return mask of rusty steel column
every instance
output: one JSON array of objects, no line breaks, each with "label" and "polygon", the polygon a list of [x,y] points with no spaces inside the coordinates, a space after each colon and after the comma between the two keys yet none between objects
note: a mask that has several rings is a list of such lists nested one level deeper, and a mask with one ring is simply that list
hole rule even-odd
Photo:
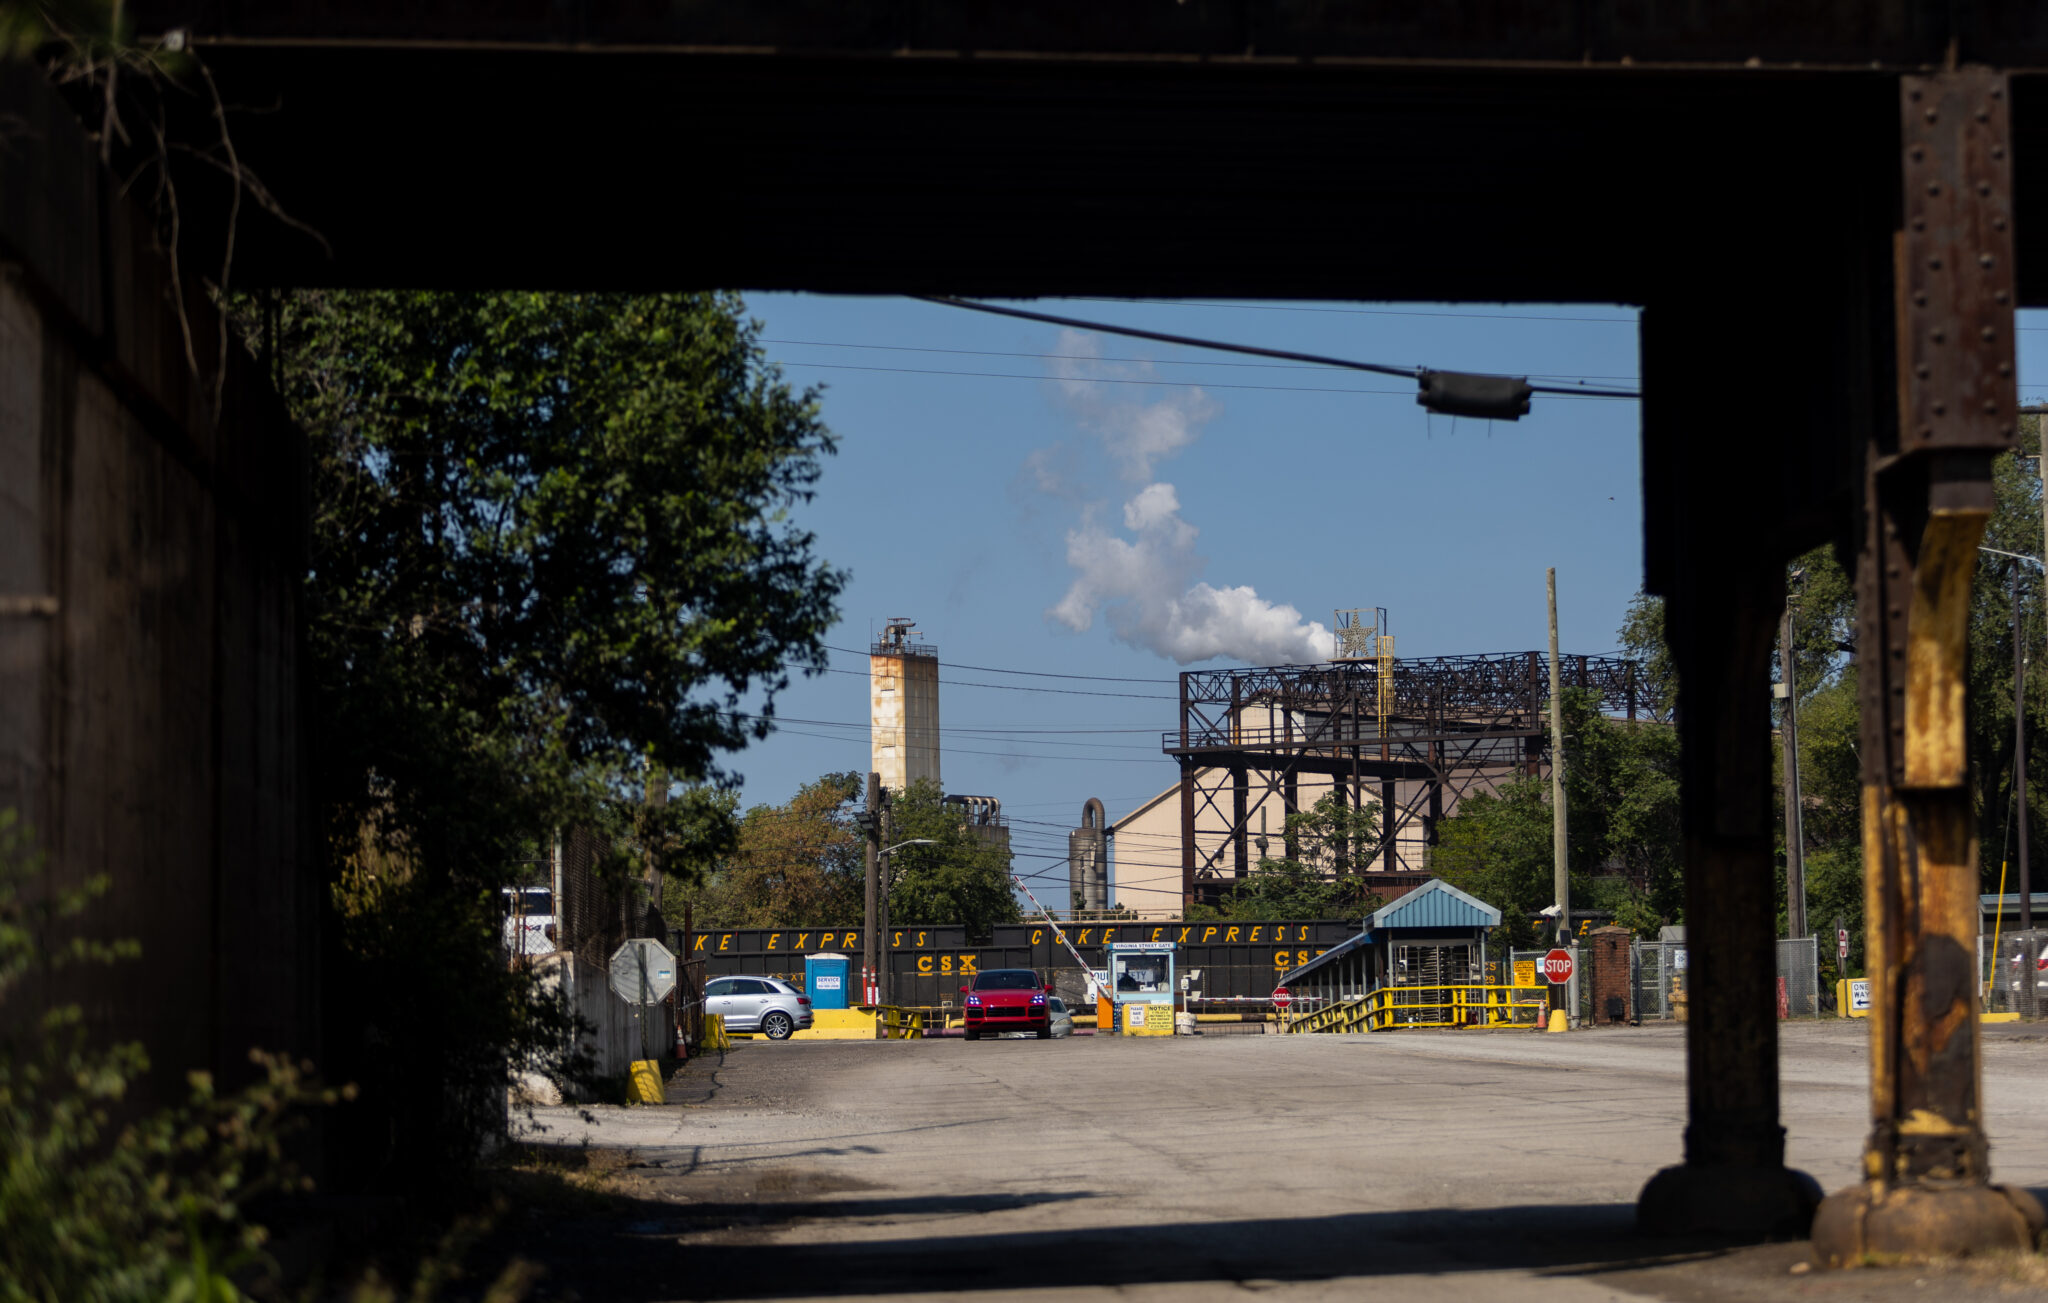
[{"label": "rusty steel column", "polygon": [[1898,415],[1895,430],[1881,431],[1867,460],[1858,596],[1867,962],[1872,977],[1871,1114],[1862,1182],[1827,1198],[1812,1229],[1816,1258],[1829,1267],[2031,1248],[2043,1225],[2042,1209],[2029,1193],[1991,1185],[1982,1105],[1975,951],[1979,882],[1966,741],[1968,624],[1977,545],[1994,504],[1990,459],[2014,444],[2017,418],[2010,140],[2006,77],[1987,69],[1901,78],[1902,228],[1895,240]]},{"label": "rusty steel column", "polygon": [[1784,1128],[1780,1125],[1774,947],[1776,930],[1770,723],[1770,669],[1783,590],[1782,567],[1773,555],[1730,551],[1690,569],[1667,599],[1667,625],[1679,681],[1681,831],[1686,879],[1689,1010],[1685,1163],[1657,1172],[1640,1195],[1638,1221],[1652,1234],[1710,1233],[1743,1237],[1804,1234],[1822,1191],[1810,1176],[1784,1167]]},{"label": "rusty steel column", "polygon": [[1399,867],[1396,841],[1392,828],[1397,801],[1397,786],[1393,779],[1383,779],[1381,784],[1379,824],[1379,832],[1385,843],[1383,850],[1383,869],[1391,873]]},{"label": "rusty steel column", "polygon": [[1231,770],[1232,783],[1234,874],[1239,879],[1245,878],[1249,872],[1248,819],[1249,774],[1245,767],[1236,767]]},{"label": "rusty steel column", "polygon": [[1195,874],[1197,857],[1195,831],[1196,796],[1195,787],[1196,764],[1191,758],[1183,757],[1180,762],[1180,808],[1182,881],[1184,906],[1195,901]]},{"label": "rusty steel column", "polygon": [[[1787,1167],[1780,1111],[1775,951],[1777,890],[1771,702],[1772,668],[1787,557],[1809,548],[1817,493],[1784,455],[1791,429],[1805,422],[1801,399],[1839,374],[1822,363],[1807,373],[1785,368],[1730,384],[1761,347],[1777,349],[1830,338],[1812,319],[1839,303],[1833,278],[1816,275],[1800,292],[1811,309],[1760,322],[1753,299],[1724,290],[1730,277],[1747,277],[1752,287],[1777,284],[1789,254],[1747,242],[1736,217],[1714,212],[1699,267],[1644,308],[1641,324],[1646,588],[1663,597],[1666,635],[1676,667],[1688,999],[1685,1160],[1652,1175],[1638,1201],[1638,1223],[1646,1233],[1754,1239],[1806,1235],[1822,1191],[1812,1177]],[[1862,361],[1869,354],[1868,327],[1848,332]],[[1780,320],[1804,323],[1796,335],[1778,330]]]}]

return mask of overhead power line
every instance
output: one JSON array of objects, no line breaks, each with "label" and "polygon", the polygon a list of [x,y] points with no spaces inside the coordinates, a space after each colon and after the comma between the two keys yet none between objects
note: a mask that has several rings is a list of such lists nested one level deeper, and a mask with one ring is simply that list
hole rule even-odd
[{"label": "overhead power line", "polygon": [[[1046,361],[1068,361],[1103,364],[1131,364],[1164,366],[1301,371],[1320,371],[1327,368],[1314,364],[1267,362],[1232,362],[1213,359],[1185,359],[1134,357],[1103,357],[1084,354],[1066,354],[812,340],[797,340],[762,338],[759,343],[788,347],[808,347],[871,351],[920,353],[978,357],[994,357]],[[1531,373],[1530,379],[1570,380],[1635,383],[1639,377],[1616,375],[1587,375],[1556,373]],[[1400,393],[1406,390],[1357,390],[1366,393]],[[1059,380],[1078,377],[1056,376],[1031,378]],[[1163,383],[1132,378],[1129,383]],[[784,363],[788,365],[807,365],[803,363]]]},{"label": "overhead power line", "polygon": [[[1073,680],[1148,684],[1153,685],[1177,685],[1179,680],[1175,678],[1166,679],[1074,674],[1024,670],[946,662],[950,667],[983,672]],[[866,656],[872,653],[829,645],[825,645],[827,650],[849,655]]]},{"label": "overhead power line", "polygon": [[1140,306],[1188,307],[1247,311],[1271,311],[1347,315],[1449,318],[1471,320],[1506,320],[1621,325],[1634,326],[1637,320],[1631,316],[1595,317],[1505,313],[1321,306],[1294,304],[1236,303],[1168,299],[1146,299],[1076,296],[1077,301],[1130,304]]},{"label": "overhead power line", "polygon": [[1578,388],[1528,382],[1525,378],[1409,367],[1233,343],[1114,325],[945,296],[912,296],[922,301],[1014,318],[1171,344],[1413,379],[1418,383],[1418,402],[1437,413],[1499,419],[1517,419],[1527,411],[1529,394],[1537,393],[1632,399],[1641,397],[1637,391]]},{"label": "overhead power line", "polygon": [[[1075,695],[1157,701],[1177,701],[1179,697],[1160,694],[1139,694],[1042,687],[1026,685],[983,683],[940,678],[941,685],[1059,695]],[[868,671],[827,668],[822,672],[869,678]]]},{"label": "overhead power line", "polygon": [[[1208,382],[1139,378],[1070,376],[1056,378],[1080,383],[1202,388],[1200,389],[1399,396],[1407,390],[1328,386],[1264,385],[1229,382]],[[999,378],[1043,383],[1055,377],[1013,373],[998,373],[947,369],[879,366],[779,359],[779,366],[863,372],[969,378]]]}]

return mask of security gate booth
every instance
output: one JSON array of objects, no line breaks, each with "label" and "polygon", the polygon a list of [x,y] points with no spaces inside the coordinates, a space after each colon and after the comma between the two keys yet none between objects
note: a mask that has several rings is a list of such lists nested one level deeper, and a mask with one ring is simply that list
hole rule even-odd
[{"label": "security gate booth", "polygon": [[1116,1009],[1116,1027],[1121,1033],[1136,1035],[1170,1035],[1174,1034],[1176,982],[1174,969],[1175,947],[1172,942],[1143,942],[1135,943],[1113,943],[1109,948],[1109,985]]},{"label": "security gate booth", "polygon": [[1544,999],[1541,989],[1486,984],[1487,931],[1500,923],[1501,911],[1440,880],[1432,880],[1372,913],[1359,934],[1281,978],[1291,997],[1289,1031],[1353,1031],[1419,1027],[1497,1026],[1536,1022]]}]

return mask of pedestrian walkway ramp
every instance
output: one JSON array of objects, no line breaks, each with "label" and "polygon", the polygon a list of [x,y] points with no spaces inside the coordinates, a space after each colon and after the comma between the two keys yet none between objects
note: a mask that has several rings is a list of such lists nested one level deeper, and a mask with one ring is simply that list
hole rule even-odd
[{"label": "pedestrian walkway ramp", "polygon": [[1463,984],[1438,986],[1382,987],[1364,995],[1334,1001],[1287,1019],[1284,1030],[1291,1033],[1339,1033],[1384,1031],[1408,1028],[1543,1028],[1549,1001],[1548,989],[1540,986]]}]

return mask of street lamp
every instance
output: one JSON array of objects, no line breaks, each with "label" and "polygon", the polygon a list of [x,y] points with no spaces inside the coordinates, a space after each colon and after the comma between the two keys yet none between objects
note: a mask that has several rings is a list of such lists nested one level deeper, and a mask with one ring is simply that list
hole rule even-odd
[{"label": "street lamp", "polygon": [[916,838],[897,843],[879,850],[877,859],[879,930],[875,952],[880,959],[878,977],[880,1004],[891,1004],[893,997],[893,975],[890,970],[888,939],[890,926],[888,901],[891,883],[890,870],[890,856],[896,851],[909,846],[938,844],[932,839]]}]

